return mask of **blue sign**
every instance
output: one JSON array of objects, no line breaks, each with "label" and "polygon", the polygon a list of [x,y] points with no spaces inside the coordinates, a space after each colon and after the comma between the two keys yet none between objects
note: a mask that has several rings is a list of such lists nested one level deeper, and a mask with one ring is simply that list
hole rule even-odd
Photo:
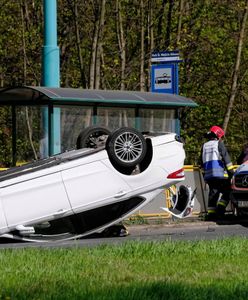
[{"label": "blue sign", "polygon": [[151,70],[151,91],[154,92],[163,93],[178,94],[178,63],[182,61],[179,57],[179,51],[164,51],[162,52],[156,52],[152,53],[152,57],[151,59],[152,63]]},{"label": "blue sign", "polygon": [[151,78],[153,79],[151,85],[151,90],[152,92],[169,93],[174,93],[173,85],[174,77],[174,73],[173,66],[168,64],[161,64],[159,65],[152,65],[151,70]]}]

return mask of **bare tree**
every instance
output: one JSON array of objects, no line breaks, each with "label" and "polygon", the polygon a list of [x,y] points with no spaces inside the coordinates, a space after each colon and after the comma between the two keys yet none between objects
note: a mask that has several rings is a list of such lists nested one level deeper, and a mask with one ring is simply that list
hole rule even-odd
[{"label": "bare tree", "polygon": [[[26,49],[25,32],[26,28],[25,23],[24,13],[26,16],[26,18],[28,22],[30,21],[28,11],[24,0],[24,2],[21,0],[20,4],[20,8],[22,27],[22,37],[23,57],[23,81],[24,85],[26,85],[27,75],[27,58]],[[30,118],[29,113],[29,109],[27,105],[25,108],[25,115],[28,132],[28,136],[29,140],[34,156],[37,161],[38,158],[37,153],[34,146],[33,139],[33,134],[32,125],[30,121],[33,118]]]},{"label": "bare tree", "polygon": [[95,88],[98,89],[100,88],[101,68],[101,58],[103,55],[103,46],[102,48],[103,33],[105,18],[105,12],[106,0],[102,0],[101,3],[100,17],[99,24],[98,38],[96,55],[95,68]]},{"label": "bare tree", "polygon": [[228,105],[223,124],[223,128],[225,132],[227,129],[230,117],[234,104],[235,98],[237,91],[237,85],[238,75],[240,67],[242,49],[245,35],[245,31],[246,23],[248,12],[248,0],[246,0],[246,5],[245,5],[243,17],[241,25],[237,49],[236,60],[234,69],[233,73],[232,82],[231,92]]},{"label": "bare tree", "polygon": [[157,33],[157,45],[159,46],[155,46],[159,49],[160,44],[161,46],[162,36],[163,20],[166,8],[166,4],[167,0],[162,0],[162,4],[159,10],[158,15]]},{"label": "bare tree", "polygon": [[[148,70],[150,70],[151,66],[151,56],[154,49],[154,30],[153,13],[153,8],[154,2],[155,1],[151,0],[148,3],[148,53],[149,57],[148,62]],[[151,85],[151,83],[150,72],[148,72],[148,81],[147,83],[149,88]]]},{"label": "bare tree", "polygon": [[96,4],[95,13],[94,31],[92,43],[91,57],[89,81],[89,87],[90,89],[99,88],[100,86],[100,73],[101,57],[103,49],[102,48],[102,40],[103,30],[105,18],[105,12],[106,0],[101,0],[101,4],[100,2]]},{"label": "bare tree", "polygon": [[[27,58],[26,49],[25,32],[25,25],[24,14],[26,9],[25,4],[22,0],[20,2],[21,24],[22,22],[22,42],[23,60],[23,84],[26,85],[27,71]],[[28,15],[27,13],[26,15]]]},{"label": "bare tree", "polygon": [[87,87],[87,83],[85,73],[85,69],[83,61],[82,51],[81,46],[81,40],[80,36],[78,20],[79,20],[78,13],[78,5],[77,0],[74,0],[74,2],[68,0],[68,3],[71,9],[73,15],[75,30],[76,37],[76,41],[78,56],[80,68],[80,72],[81,76],[82,87],[85,88]]},{"label": "bare tree", "polygon": [[121,90],[125,90],[125,78],[126,58],[126,42],[124,34],[123,24],[122,11],[121,6],[121,2],[118,0],[116,0],[116,8],[117,16],[116,20],[117,34],[118,44],[120,53],[121,67]]},{"label": "bare tree", "polygon": [[[94,15],[95,15],[94,27],[94,31],[93,35],[91,51],[91,58],[89,76],[89,87],[90,89],[94,89],[95,81],[95,64],[96,60],[97,44],[98,40],[99,24],[99,8],[97,4],[97,8],[93,11],[95,11]],[[92,5],[94,4],[93,2]]]},{"label": "bare tree", "polygon": [[141,16],[140,20],[141,26],[141,45],[140,60],[140,91],[145,91],[145,77],[144,68],[145,58],[144,60],[145,55],[144,51],[144,47],[145,37],[144,39],[145,33],[144,16],[144,4],[143,0],[140,0],[140,12]]},{"label": "bare tree", "polygon": [[170,46],[171,32],[172,17],[172,13],[174,2],[174,0],[169,0],[169,6],[167,16],[166,34],[165,47],[166,48],[168,48]]},{"label": "bare tree", "polygon": [[181,38],[181,32],[182,24],[182,20],[184,9],[184,0],[179,0],[179,13],[178,17],[177,32],[176,42],[176,46],[178,46]]}]

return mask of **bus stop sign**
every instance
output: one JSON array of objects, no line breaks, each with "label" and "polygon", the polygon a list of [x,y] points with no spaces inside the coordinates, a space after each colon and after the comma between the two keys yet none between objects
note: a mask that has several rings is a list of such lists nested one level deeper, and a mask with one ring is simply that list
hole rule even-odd
[{"label": "bus stop sign", "polygon": [[151,60],[152,64],[151,69],[151,91],[153,92],[164,93],[177,94],[179,93],[178,82],[178,63],[182,61],[179,57],[179,51],[164,51],[162,52],[153,52]]}]

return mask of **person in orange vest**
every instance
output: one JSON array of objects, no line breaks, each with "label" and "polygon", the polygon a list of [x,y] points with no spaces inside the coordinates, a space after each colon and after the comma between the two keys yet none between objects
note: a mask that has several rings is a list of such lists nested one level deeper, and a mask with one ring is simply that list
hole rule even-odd
[{"label": "person in orange vest", "polygon": [[230,156],[222,140],[225,134],[224,130],[218,126],[212,126],[209,131],[205,136],[207,138],[207,142],[204,143],[201,150],[201,165],[203,172],[204,181],[208,184],[209,188],[208,203],[208,207],[206,219],[209,220],[215,220],[222,217],[225,213],[225,211],[230,199],[231,187],[231,178],[234,172],[234,167],[231,161]]}]

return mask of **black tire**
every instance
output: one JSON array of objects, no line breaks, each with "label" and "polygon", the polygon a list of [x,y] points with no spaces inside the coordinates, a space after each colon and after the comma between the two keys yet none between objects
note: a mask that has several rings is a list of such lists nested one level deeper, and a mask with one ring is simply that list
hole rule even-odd
[{"label": "black tire", "polygon": [[88,127],[81,131],[77,139],[76,144],[76,149],[87,148],[92,148],[96,149],[105,145],[108,135],[109,137],[110,132],[107,128],[103,127],[95,126],[90,126],[92,127]]},{"label": "black tire", "polygon": [[145,139],[141,133],[135,129],[126,127],[118,129],[111,133],[108,137],[106,144],[106,148],[110,161],[115,165],[126,168],[134,167],[142,161],[146,155],[147,147]]}]

